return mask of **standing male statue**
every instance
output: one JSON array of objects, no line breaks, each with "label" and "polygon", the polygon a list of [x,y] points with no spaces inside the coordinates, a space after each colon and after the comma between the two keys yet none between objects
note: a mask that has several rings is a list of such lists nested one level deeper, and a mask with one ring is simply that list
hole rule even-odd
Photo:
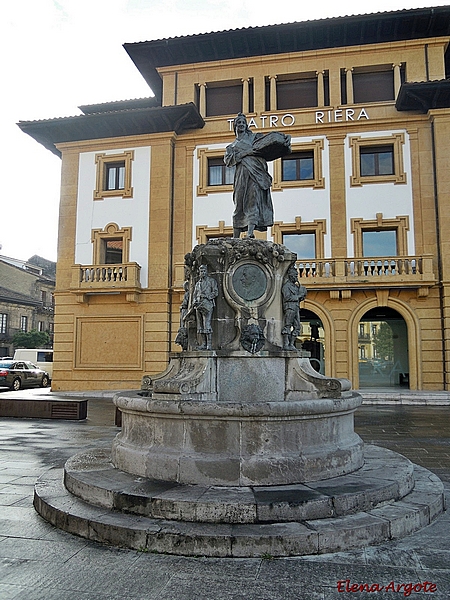
[{"label": "standing male statue", "polygon": [[200,265],[199,270],[199,279],[195,286],[193,294],[193,307],[196,313],[197,327],[197,333],[204,336],[204,342],[196,349],[201,350],[212,350],[212,325],[211,327],[212,316],[215,304],[215,299],[218,295],[218,288],[217,283],[213,278],[209,276],[206,265]]},{"label": "standing male statue", "polygon": [[233,226],[233,236],[237,239],[242,231],[247,231],[247,236],[253,239],[255,230],[260,231],[266,231],[268,227],[273,225],[273,206],[270,191],[272,180],[267,168],[267,160],[273,160],[281,157],[291,152],[290,141],[290,136],[277,132],[273,132],[266,134],[254,133],[249,129],[245,115],[239,112],[234,121],[235,141],[226,148],[224,160],[227,167],[236,167],[234,181],[234,188],[233,199],[234,203]]},{"label": "standing male statue", "polygon": [[282,294],[284,321],[282,332],[283,342],[283,349],[288,350],[296,350],[295,341],[300,332],[300,310],[299,303],[304,300],[307,294],[306,288],[299,283],[297,270],[293,264],[288,270],[286,280],[282,287]]}]

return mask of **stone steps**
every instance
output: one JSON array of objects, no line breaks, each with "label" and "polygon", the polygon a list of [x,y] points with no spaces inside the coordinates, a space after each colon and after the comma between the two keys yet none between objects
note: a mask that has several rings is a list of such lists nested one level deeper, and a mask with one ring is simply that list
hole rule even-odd
[{"label": "stone steps", "polygon": [[[78,495],[71,493],[63,484],[63,469],[51,469],[38,480],[35,487],[34,506],[43,518],[62,530],[96,541],[144,551],[196,556],[229,557],[285,556],[329,553],[374,544],[403,537],[431,523],[444,509],[443,485],[435,475],[393,452],[369,445],[363,468],[351,475],[301,486],[276,486],[284,489],[252,488],[227,490],[223,488],[201,488],[197,486],[179,486],[159,482],[160,489],[149,488],[156,483],[115,470],[112,474],[107,455],[99,451],[85,452],[67,462],[65,476],[67,483]],[[307,498],[305,488],[316,493]]]},{"label": "stone steps", "polygon": [[111,462],[110,453],[106,450],[91,450],[80,453],[67,461],[64,471],[64,482],[67,489],[82,500],[110,509],[162,519],[195,522],[228,523],[246,523],[285,522],[337,517],[371,509],[383,502],[401,499],[414,488],[413,466],[409,459],[380,447],[365,445],[364,466],[351,474],[307,484],[241,487],[186,485],[150,480],[115,469]]}]

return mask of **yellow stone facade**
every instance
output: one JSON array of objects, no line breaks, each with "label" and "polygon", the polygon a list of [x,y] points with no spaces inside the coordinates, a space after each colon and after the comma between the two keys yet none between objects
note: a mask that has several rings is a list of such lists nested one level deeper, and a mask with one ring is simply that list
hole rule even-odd
[{"label": "yellow stone facade", "polygon": [[[361,343],[358,336],[369,335],[358,326],[368,311],[381,308],[395,311],[405,323],[408,363],[403,369],[410,389],[442,390],[448,388],[450,353],[450,163],[448,148],[450,136],[450,107],[400,111],[396,101],[404,83],[446,80],[445,56],[449,35],[334,47],[293,52],[155,66],[162,82],[161,108],[194,104],[204,121],[204,126],[178,131],[155,132],[54,142],[63,159],[57,272],[53,390],[139,389],[143,375],[164,371],[169,352],[181,350],[174,343],[179,323],[179,307],[183,293],[183,259],[195,243],[215,235],[231,234],[231,187],[210,191],[203,171],[208,152],[219,153],[235,138],[230,123],[234,113],[207,117],[206,91],[224,82],[242,85],[242,110],[260,133],[278,129],[292,136],[294,146],[313,145],[323,171],[308,188],[308,204],[314,203],[314,194],[326,194],[329,201],[326,218],[321,213],[305,219],[301,185],[282,186],[279,164],[273,166],[275,223],[267,238],[282,242],[282,233],[314,231],[317,251],[300,274],[309,294],[301,307],[320,318],[325,349],[324,372],[328,376],[349,378],[356,389],[360,386]],[[89,199],[102,205],[103,221],[91,228],[107,239],[128,228],[130,254],[122,266],[129,273],[124,281],[121,270],[98,282],[91,280],[96,260],[79,262],[76,252],[80,221],[80,197],[89,186],[83,176],[83,157],[105,153],[112,155],[141,150],[150,153],[147,268],[144,280],[141,261],[133,259],[132,250],[139,242],[125,212],[109,215],[107,209],[108,198],[94,199],[95,183],[93,176]],[[373,183],[359,175],[354,153],[368,140],[391,140],[396,158],[395,178]],[[388,64],[393,73],[395,99],[386,101],[353,103],[353,75],[361,70]],[[276,81],[294,73],[312,73],[317,82],[317,106],[277,110]],[[361,231],[396,230],[398,255],[374,274],[367,270],[361,248]],[[378,185],[380,195],[401,194],[412,200],[409,213],[381,210],[374,199],[368,200],[371,185]],[[223,215],[208,213],[200,219],[201,206],[211,207],[218,198],[224,198]],[[350,196],[354,205],[370,202],[366,218],[350,207]],[[277,212],[285,197],[290,201],[281,218]],[[133,194],[138,191],[133,171]],[[130,168],[137,170],[135,154]],[[341,103],[345,85],[346,103]]]}]

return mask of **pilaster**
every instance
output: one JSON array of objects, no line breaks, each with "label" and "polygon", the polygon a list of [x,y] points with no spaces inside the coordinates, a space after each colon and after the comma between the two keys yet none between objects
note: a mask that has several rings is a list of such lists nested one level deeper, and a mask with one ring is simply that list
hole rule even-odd
[{"label": "pilaster", "polygon": [[347,239],[346,208],[345,166],[344,153],[344,144],[346,137],[344,133],[329,134],[327,137],[329,144],[330,178],[330,199],[331,235],[332,255],[335,257],[343,257],[347,255]]}]

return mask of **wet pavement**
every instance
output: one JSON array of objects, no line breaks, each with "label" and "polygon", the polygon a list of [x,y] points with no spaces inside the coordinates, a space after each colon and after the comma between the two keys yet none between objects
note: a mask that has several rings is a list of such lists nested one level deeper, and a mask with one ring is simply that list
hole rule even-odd
[{"label": "wet pavement", "polygon": [[430,470],[439,476],[441,480],[450,483],[450,406],[386,406],[378,405],[376,406],[364,406],[358,409],[355,418],[355,430],[363,439],[367,443],[373,443],[388,448],[406,456],[413,462]]},{"label": "wet pavement", "polygon": [[[33,488],[36,478],[49,467],[63,465],[67,458],[81,450],[91,447],[109,447],[118,430],[114,423],[114,407],[108,398],[89,399],[87,421],[67,421],[0,418],[0,600],[7,600],[210,600],[301,600],[370,599],[431,598],[441,600],[450,598],[450,511],[419,532],[402,540],[353,551],[319,556],[273,559],[269,556],[259,559],[216,559],[179,557],[112,548],[69,535],[52,527],[36,514],[32,506]],[[374,443],[396,451],[436,473],[444,481],[448,498],[450,491],[450,406],[390,406],[377,405],[360,407],[355,418],[355,429],[367,443]]]}]

